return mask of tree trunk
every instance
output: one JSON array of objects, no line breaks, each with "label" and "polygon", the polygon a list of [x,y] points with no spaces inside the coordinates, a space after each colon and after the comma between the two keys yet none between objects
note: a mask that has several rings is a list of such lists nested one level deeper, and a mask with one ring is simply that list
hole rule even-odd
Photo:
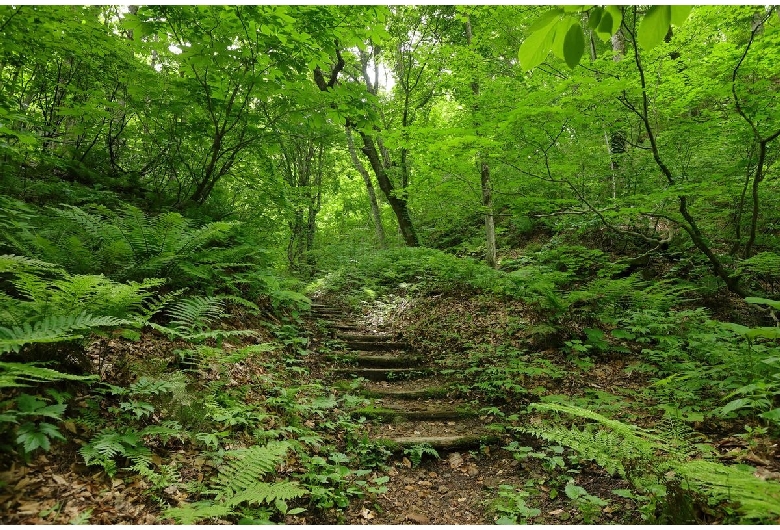
[{"label": "tree trunk", "polygon": [[363,144],[362,151],[367,157],[376,176],[380,187],[391,206],[397,218],[400,230],[406,244],[414,247],[419,246],[419,241],[411,220],[406,199],[397,195],[394,187],[382,163],[373,138],[362,131],[359,131]]},{"label": "tree trunk", "polygon": [[369,174],[365,167],[359,159],[356,152],[352,135],[348,127],[346,131],[349,151],[353,164],[362,177],[366,186],[371,208],[371,212],[374,225],[379,246],[383,249],[387,248],[386,238],[379,208],[376,197],[375,191]]},{"label": "tree trunk", "polygon": [[[486,252],[485,256],[486,262],[491,268],[497,268],[497,260],[495,230],[495,224],[493,208],[492,187],[490,176],[490,171],[485,154],[480,151],[477,154],[478,165],[480,172],[480,178],[482,198],[482,207],[484,211],[486,242]],[[472,113],[476,136],[480,137],[479,127],[480,125],[477,113],[478,109],[479,83],[476,77],[471,81],[471,87],[475,102],[472,108]],[[472,29],[468,15],[465,22],[465,28],[467,41],[467,45],[471,48],[472,40]]]},{"label": "tree trunk", "polygon": [[[359,132],[363,145],[361,150],[367,157],[381,189],[390,204],[397,219],[403,239],[408,246],[419,246],[419,241],[411,219],[406,200],[403,195],[397,194],[384,166],[373,137],[361,130]],[[331,71],[327,81],[322,71],[318,66],[314,71],[314,80],[319,89],[324,92],[334,87],[337,83],[339,74],[346,64],[339,50],[337,48],[337,61]],[[350,129],[354,128],[355,122],[347,116],[345,125]],[[369,93],[372,87],[366,86]]]}]

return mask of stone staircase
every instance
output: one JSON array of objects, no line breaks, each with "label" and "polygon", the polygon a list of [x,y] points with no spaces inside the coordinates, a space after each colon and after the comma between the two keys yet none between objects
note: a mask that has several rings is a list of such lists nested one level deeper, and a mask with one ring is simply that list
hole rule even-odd
[{"label": "stone staircase", "polygon": [[448,396],[446,379],[438,371],[436,366],[418,352],[413,352],[400,336],[389,333],[379,328],[370,329],[355,323],[340,308],[314,303],[309,317],[324,328],[331,339],[335,339],[342,349],[322,356],[336,380],[353,380],[360,377],[362,394],[371,399],[371,405],[352,412],[353,416],[372,420],[370,435],[374,440],[386,440],[389,446],[399,450],[419,444],[426,444],[441,452],[472,449],[499,441],[499,437],[484,425],[473,406]]}]

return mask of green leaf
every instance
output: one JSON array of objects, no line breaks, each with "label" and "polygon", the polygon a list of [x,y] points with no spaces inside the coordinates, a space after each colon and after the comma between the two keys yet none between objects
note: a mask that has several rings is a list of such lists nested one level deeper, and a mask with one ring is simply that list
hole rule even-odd
[{"label": "green leaf", "polygon": [[599,24],[596,31],[597,36],[604,42],[608,41],[612,35],[612,29],[614,24],[612,14],[606,11],[602,16]]},{"label": "green leaf", "polygon": [[29,414],[34,413],[46,405],[47,404],[36,396],[34,396],[27,394],[22,394],[16,398],[18,408],[20,412]]},{"label": "green leaf", "polygon": [[570,28],[574,25],[578,23],[578,21],[572,17],[565,17],[556,24],[554,28],[555,34],[553,39],[552,50],[555,56],[561,59],[565,59],[564,50],[566,37]]},{"label": "green leaf", "polygon": [[780,309],[780,301],[769,299],[757,297],[745,297],[745,302],[752,304],[767,305],[775,309]]},{"label": "green leaf", "polygon": [[748,398],[740,398],[733,400],[724,406],[720,411],[721,415],[725,415],[745,407],[752,403],[752,400]]},{"label": "green leaf", "polygon": [[573,69],[578,65],[583,54],[584,53],[585,43],[583,31],[579,24],[573,24],[567,32],[564,42],[564,49],[563,51],[565,60],[568,66]]},{"label": "green leaf", "polygon": [[671,5],[671,23],[677,26],[681,26],[687,18],[693,6],[687,5]]},{"label": "green leaf", "polygon": [[518,56],[521,66],[525,70],[530,70],[542,63],[549,53],[552,46],[553,40],[555,33],[555,26],[550,25],[530,35],[521,45],[518,52]]},{"label": "green leaf", "polygon": [[612,5],[605,8],[606,11],[611,17],[612,26],[609,28],[610,36],[616,33],[619,29],[621,25],[623,16],[622,6],[616,6]]},{"label": "green leaf", "polygon": [[669,5],[663,6],[656,5],[651,7],[641,22],[637,34],[637,39],[639,44],[644,48],[649,50],[661,43],[666,35],[670,26],[671,20],[671,9]]},{"label": "green leaf", "polygon": [[603,8],[597,6],[591,10],[588,20],[588,28],[595,31],[598,27],[604,12]]},{"label": "green leaf", "polygon": [[776,408],[774,409],[769,411],[761,414],[760,416],[764,419],[771,421],[778,422],[780,422],[780,408]]},{"label": "green leaf", "polygon": [[628,339],[630,340],[635,338],[636,336],[635,334],[627,330],[621,329],[615,329],[610,332],[612,336],[617,339]]},{"label": "green leaf", "polygon": [[745,337],[750,339],[755,338],[760,338],[775,339],[780,338],[780,328],[774,327],[760,327],[758,328],[751,328],[745,333]]},{"label": "green leaf", "polygon": [[609,41],[612,35],[613,35],[619,30],[622,20],[622,8],[619,6],[607,6],[602,16],[596,31],[597,36],[604,42]]},{"label": "green leaf", "polygon": [[563,14],[563,10],[559,8],[555,8],[542,14],[529,28],[529,34],[533,33],[549,26]]}]

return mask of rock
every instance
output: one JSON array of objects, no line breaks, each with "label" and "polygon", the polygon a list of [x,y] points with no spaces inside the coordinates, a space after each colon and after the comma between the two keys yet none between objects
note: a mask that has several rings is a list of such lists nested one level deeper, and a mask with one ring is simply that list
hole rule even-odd
[{"label": "rock", "polygon": [[415,524],[428,525],[430,524],[430,520],[427,516],[417,513],[411,512],[407,514],[405,520],[415,523]]}]

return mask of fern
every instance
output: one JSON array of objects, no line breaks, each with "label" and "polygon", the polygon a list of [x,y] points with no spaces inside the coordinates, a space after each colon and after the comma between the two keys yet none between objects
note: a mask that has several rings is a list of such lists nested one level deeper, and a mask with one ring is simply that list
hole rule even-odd
[{"label": "fern", "polygon": [[23,387],[30,386],[30,383],[50,382],[67,380],[74,381],[94,381],[98,376],[82,376],[67,374],[51,369],[43,367],[30,363],[22,363],[0,362],[0,389],[14,387]]},{"label": "fern", "polygon": [[202,331],[211,323],[217,321],[225,315],[224,310],[224,304],[221,298],[215,297],[196,296],[179,300],[168,310],[168,314],[172,317],[172,323],[174,328],[191,332]]},{"label": "fern", "polygon": [[[539,410],[565,413],[597,422],[582,430],[553,425],[537,429],[524,429],[524,431],[571,448],[586,459],[591,459],[609,471],[632,480],[637,487],[644,489],[651,484],[662,486],[673,480],[680,488],[708,496],[715,502],[731,501],[736,505],[735,511],[746,518],[763,520],[780,515],[780,484],[765,481],[756,477],[749,471],[702,459],[691,459],[689,444],[650,433],[636,426],[611,419],[590,410],[574,406],[557,404],[535,404],[531,407]],[[594,430],[598,425],[609,430]]]},{"label": "fern", "polygon": [[680,463],[675,467],[675,471],[684,478],[682,486],[688,489],[705,491],[713,499],[721,501],[736,501],[738,505],[737,511],[744,517],[748,519],[763,520],[780,517],[780,483],[759,479],[751,471],[704,460],[698,459]]},{"label": "fern", "polygon": [[111,477],[115,476],[117,469],[116,458],[122,456],[130,459],[135,463],[142,462],[151,463],[152,455],[151,451],[142,444],[142,433],[130,431],[126,432],[104,431],[95,436],[89,443],[81,447],[79,451],[86,465],[101,465],[106,473]]},{"label": "fern", "polygon": [[242,504],[264,504],[275,503],[301,497],[308,492],[296,482],[285,481],[275,482],[267,482],[263,480],[264,476],[272,472],[285,460],[290,444],[286,442],[270,442],[266,445],[231,451],[226,454],[228,461],[220,467],[218,475],[213,483],[214,487],[207,492],[216,496],[213,502],[204,501],[177,508],[166,510],[165,515],[183,524],[190,524],[203,519],[214,517],[221,517],[235,513],[233,509]]},{"label": "fern", "polygon": [[59,342],[83,337],[77,332],[99,327],[114,327],[134,324],[130,321],[109,316],[94,316],[83,313],[76,315],[48,317],[31,325],[28,321],[21,326],[15,326],[11,328],[0,328],[0,352],[14,351],[18,352],[23,345],[33,343],[44,343]]},{"label": "fern", "polygon": [[234,514],[233,509],[225,505],[216,505],[209,501],[200,501],[180,507],[168,509],[164,512],[164,516],[175,520],[179,523],[185,525],[192,525],[201,520],[222,517]]},{"label": "fern", "polygon": [[248,487],[260,482],[264,475],[275,470],[278,465],[283,462],[290,447],[288,443],[282,442],[271,442],[266,445],[231,451],[227,454],[229,461],[220,468],[218,478],[214,481],[218,488],[213,492],[217,494],[217,500],[230,498],[243,491]]}]

